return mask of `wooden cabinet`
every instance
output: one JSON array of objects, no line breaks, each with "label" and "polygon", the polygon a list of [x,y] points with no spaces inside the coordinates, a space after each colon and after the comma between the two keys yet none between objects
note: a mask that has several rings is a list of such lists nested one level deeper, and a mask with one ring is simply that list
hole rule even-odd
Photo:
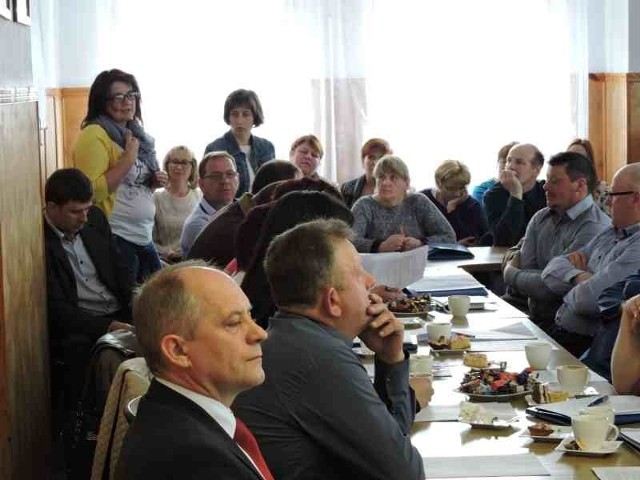
[{"label": "wooden cabinet", "polygon": [[598,175],[609,183],[616,170],[627,164],[640,161],[640,73],[594,73],[589,75],[589,138],[593,144]]}]

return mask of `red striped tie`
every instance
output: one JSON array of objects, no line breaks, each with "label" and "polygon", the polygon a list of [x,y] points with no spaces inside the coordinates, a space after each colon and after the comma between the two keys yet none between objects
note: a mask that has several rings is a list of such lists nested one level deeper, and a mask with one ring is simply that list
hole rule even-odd
[{"label": "red striped tie", "polygon": [[236,419],[236,428],[234,436],[234,439],[239,446],[244,450],[253,461],[265,480],[274,480],[270,471],[260,450],[257,442],[255,438],[244,422],[239,419]]}]

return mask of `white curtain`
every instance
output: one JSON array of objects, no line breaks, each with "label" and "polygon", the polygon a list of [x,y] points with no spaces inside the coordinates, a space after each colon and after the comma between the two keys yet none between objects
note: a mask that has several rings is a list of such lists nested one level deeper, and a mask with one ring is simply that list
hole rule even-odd
[{"label": "white curtain", "polygon": [[[73,82],[89,84],[100,70],[116,67],[135,73],[143,95],[143,116],[147,130],[156,137],[159,157],[176,144],[187,144],[200,156],[206,144],[228,130],[222,119],[224,99],[236,87],[256,90],[264,107],[265,123],[253,132],[274,142],[278,158],[287,158],[291,142],[300,135],[316,133],[326,147],[321,174],[341,182],[362,173],[358,148],[368,137],[383,136],[409,165],[414,187],[423,188],[433,184],[433,169],[445,158],[459,159],[470,165],[473,185],[492,176],[498,148],[511,140],[533,142],[548,156],[564,149],[574,136],[586,133],[586,15],[582,0],[494,0],[486,3],[473,0],[420,1],[410,0],[252,0],[214,1],[100,0],[89,15],[85,3],[75,0],[77,9],[61,6],[53,0],[41,0],[47,15],[38,18],[37,55],[46,57],[38,77],[61,79],[64,87],[65,70],[85,67],[84,73],[71,75]],[[60,31],[55,54],[61,58],[51,61],[51,32]],[[73,67],[73,58],[65,59],[69,50],[91,58]],[[83,14],[74,38],[66,26],[74,24],[70,16]],[[58,75],[42,73],[42,69],[60,71]]]}]

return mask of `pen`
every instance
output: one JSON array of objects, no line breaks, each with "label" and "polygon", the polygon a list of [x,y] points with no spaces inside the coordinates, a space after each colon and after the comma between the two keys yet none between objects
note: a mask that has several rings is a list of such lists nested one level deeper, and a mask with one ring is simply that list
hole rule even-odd
[{"label": "pen", "polygon": [[604,396],[597,398],[591,402],[586,406],[590,407],[595,406],[605,402],[609,399],[608,395],[604,395]]}]

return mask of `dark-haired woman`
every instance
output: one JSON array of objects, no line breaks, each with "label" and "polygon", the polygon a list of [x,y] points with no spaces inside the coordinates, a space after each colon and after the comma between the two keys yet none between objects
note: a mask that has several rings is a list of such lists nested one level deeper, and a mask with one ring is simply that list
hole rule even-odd
[{"label": "dark-haired woman", "polygon": [[256,93],[250,90],[239,89],[234,91],[227,97],[224,107],[224,122],[231,127],[226,134],[210,143],[205,150],[205,154],[212,151],[226,151],[234,157],[239,178],[239,185],[236,195],[238,197],[250,190],[255,174],[260,166],[270,160],[275,159],[275,150],[273,144],[268,140],[252,135],[252,129],[261,125],[264,120],[261,104]]},{"label": "dark-haired woman", "polygon": [[160,170],[155,152],[155,140],[143,130],[142,122],[140,89],[134,76],[120,70],[113,69],[99,73],[90,89],[87,114],[82,123],[82,129],[73,151],[73,159],[76,167],[83,171],[91,180],[94,190],[94,202],[107,215],[119,249],[127,263],[132,282],[139,282],[162,266],[152,239],[155,211],[153,189],[167,185],[167,174]]}]

